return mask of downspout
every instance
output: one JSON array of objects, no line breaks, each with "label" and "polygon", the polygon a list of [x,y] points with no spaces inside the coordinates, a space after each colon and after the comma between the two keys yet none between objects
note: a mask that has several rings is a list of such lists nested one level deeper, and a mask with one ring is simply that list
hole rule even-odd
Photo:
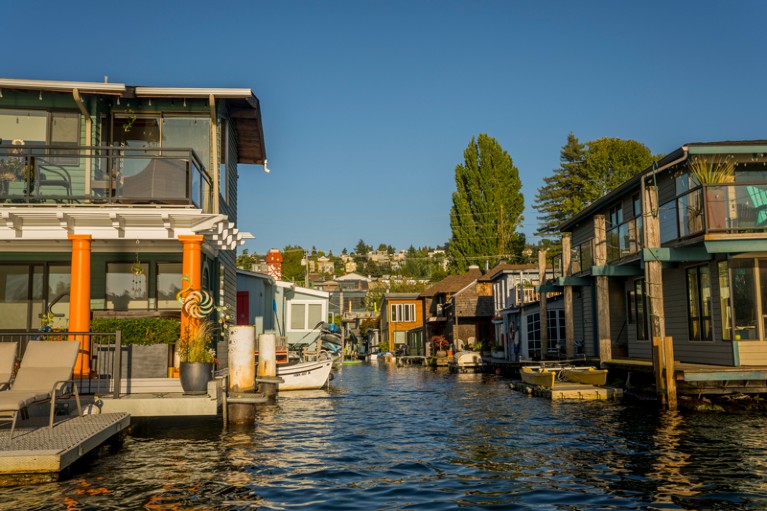
[{"label": "downspout", "polygon": [[85,161],[86,178],[84,182],[85,189],[84,190],[85,195],[90,195],[91,191],[92,167],[91,149],[89,147],[93,145],[92,136],[92,119],[77,88],[73,88],[72,93],[74,100],[85,119],[85,134],[86,144],[88,147],[85,151],[86,160]]},{"label": "downspout", "polygon": [[209,94],[209,105],[210,111],[209,115],[210,133],[209,137],[210,139],[209,149],[210,155],[209,160],[210,170],[209,174],[213,180],[213,212],[220,213],[219,196],[220,191],[219,186],[219,169],[217,147],[218,149],[217,138],[218,134],[215,98],[213,94]]}]

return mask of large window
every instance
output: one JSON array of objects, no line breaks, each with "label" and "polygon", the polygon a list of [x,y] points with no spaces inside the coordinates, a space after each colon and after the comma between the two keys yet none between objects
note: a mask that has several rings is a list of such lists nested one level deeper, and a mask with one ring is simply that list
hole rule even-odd
[{"label": "large window", "polygon": [[415,304],[390,304],[390,322],[412,322],[416,321]]},{"label": "large window", "polygon": [[711,297],[710,276],[709,267],[704,265],[690,268],[687,269],[688,313],[689,339],[692,341],[701,341],[712,340],[711,309]]},{"label": "large window", "polygon": [[559,351],[559,348],[564,345],[566,339],[565,320],[565,310],[547,310],[548,322],[548,331],[549,351]]},{"label": "large window", "polygon": [[53,303],[52,311],[55,316],[52,327],[64,327],[68,324],[70,268],[69,264],[38,263],[34,264],[0,264],[0,330],[28,330],[37,331],[41,326],[42,317]]},{"label": "large window", "polygon": [[289,323],[291,331],[309,331],[315,328],[318,324],[322,322],[326,316],[325,306],[323,302],[299,301],[291,301],[289,309]]},{"label": "large window", "polygon": [[528,348],[529,357],[540,357],[541,354],[540,313],[535,313],[527,316],[527,326]]},{"label": "large window", "polygon": [[634,281],[633,289],[629,294],[629,306],[630,310],[629,317],[629,322],[634,322],[636,325],[636,340],[649,340],[648,316],[644,288],[644,279],[639,279]]},{"label": "large window", "polygon": [[722,336],[723,340],[731,340],[732,336],[731,332],[732,328],[731,320],[732,316],[730,291],[729,276],[729,269],[727,261],[720,261],[718,264],[719,289],[722,329]]},{"label": "large window", "polygon": [[149,298],[147,280],[150,266],[146,263],[108,263],[106,279],[106,302],[107,308],[112,310],[149,309]]},{"label": "large window", "polygon": [[229,202],[228,191],[228,167],[229,133],[229,125],[226,119],[221,119],[220,122],[219,159],[219,192],[224,201],[228,203]]},{"label": "large window", "polygon": [[755,265],[756,261],[752,259],[739,260],[739,259],[730,260],[732,305],[734,317],[735,340],[755,340],[760,338],[757,327],[758,314],[756,296],[757,287]]},{"label": "large window", "polygon": [[179,304],[176,298],[177,293],[181,290],[182,276],[182,263],[157,263],[157,274],[156,278],[157,284],[156,290],[157,296],[157,309],[179,309]]}]

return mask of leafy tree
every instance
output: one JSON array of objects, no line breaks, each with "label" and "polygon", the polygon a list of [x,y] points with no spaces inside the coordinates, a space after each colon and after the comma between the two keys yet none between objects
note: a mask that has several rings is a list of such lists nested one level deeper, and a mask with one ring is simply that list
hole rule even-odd
[{"label": "leafy tree", "polygon": [[305,279],[305,268],[301,263],[305,253],[305,249],[297,245],[296,246],[288,245],[283,249],[282,278],[283,280],[303,284]]},{"label": "leafy tree", "polygon": [[238,268],[250,271],[254,265],[258,263],[258,258],[256,254],[249,254],[248,249],[244,249],[242,253],[236,259],[236,265]]},{"label": "leafy tree", "polygon": [[656,159],[648,148],[637,141],[614,138],[601,138],[582,145],[572,133],[568,137],[568,141],[560,153],[561,167],[555,170],[553,175],[544,179],[544,186],[539,188],[534,207],[542,214],[538,218],[542,226],[539,233],[559,236],[558,226],[590,204],[646,168]]},{"label": "leafy tree", "polygon": [[361,256],[365,256],[371,251],[371,247],[366,244],[362,239],[360,239],[357,244],[355,248],[355,251],[356,255]]},{"label": "leafy tree", "polygon": [[489,261],[491,266],[503,259],[518,257],[524,247],[524,234],[516,232],[523,219],[524,201],[518,169],[514,166],[511,158],[495,139],[485,134],[480,134],[477,140],[472,139],[464,153],[464,164],[457,165],[455,171],[456,190],[453,194],[453,205],[450,212],[450,221],[452,233],[449,250],[453,271],[462,272],[471,264],[481,263],[483,259]]}]

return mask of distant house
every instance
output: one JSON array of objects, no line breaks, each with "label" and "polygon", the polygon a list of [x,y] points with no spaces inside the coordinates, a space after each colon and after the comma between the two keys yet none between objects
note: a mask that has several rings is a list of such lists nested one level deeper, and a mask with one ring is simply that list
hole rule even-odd
[{"label": "distant house", "polygon": [[[493,315],[494,343],[496,347],[500,347],[506,360],[517,360],[521,354],[525,357],[536,350],[520,349],[520,341],[527,341],[527,331],[520,333],[520,327],[527,324],[528,318],[528,313],[538,313],[540,296],[539,292],[540,280],[538,264],[515,264],[501,263],[491,270],[484,278],[491,283],[493,291]],[[559,313],[550,308],[547,314],[550,322],[558,320],[554,316]],[[546,273],[547,281],[555,275],[552,269],[547,269]]]},{"label": "distant house", "polygon": [[273,332],[280,336],[286,337],[288,343],[311,343],[320,332],[320,325],[328,320],[328,311],[329,293],[322,291],[301,287],[288,282],[274,280],[270,276],[238,269],[237,276],[237,323],[254,325],[256,335],[268,332]]},{"label": "distant house", "polygon": [[423,302],[418,293],[386,293],[383,298],[381,310],[381,322],[380,331],[383,340],[388,342],[389,351],[397,353],[405,353],[409,355],[427,355],[424,341],[423,320]]},{"label": "distant house", "polygon": [[490,285],[477,283],[484,275],[477,266],[471,266],[468,271],[461,275],[452,275],[426,289],[419,296],[424,300],[426,340],[430,341],[436,337],[444,337],[457,350],[477,345],[482,342],[489,342],[493,337],[492,323],[493,311],[492,289]]}]

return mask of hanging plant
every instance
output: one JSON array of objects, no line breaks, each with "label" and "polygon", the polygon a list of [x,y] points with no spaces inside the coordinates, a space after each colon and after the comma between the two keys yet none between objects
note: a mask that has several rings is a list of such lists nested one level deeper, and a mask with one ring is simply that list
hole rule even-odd
[{"label": "hanging plant", "polygon": [[689,160],[688,169],[691,175],[696,179],[699,184],[716,184],[729,183],[734,181],[734,171],[736,163],[732,157],[728,156],[723,158],[715,157],[708,157],[695,156]]}]

